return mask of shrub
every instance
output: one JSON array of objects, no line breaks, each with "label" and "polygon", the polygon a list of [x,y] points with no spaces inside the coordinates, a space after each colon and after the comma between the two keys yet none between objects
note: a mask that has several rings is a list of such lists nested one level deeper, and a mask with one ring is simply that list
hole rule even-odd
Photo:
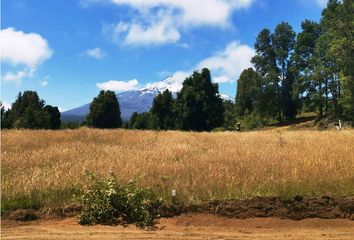
[{"label": "shrub", "polygon": [[241,120],[240,118],[241,128],[243,130],[250,130],[259,128],[276,123],[273,119],[265,117],[263,117],[255,113],[250,113],[252,114],[245,115]]},{"label": "shrub", "polygon": [[132,180],[125,184],[120,183],[112,173],[110,178],[104,178],[97,176],[93,173],[88,171],[84,173],[87,175],[90,181],[88,186],[84,188],[82,195],[79,198],[83,207],[79,219],[79,224],[117,224],[136,223],[137,226],[142,227],[152,227],[155,223],[155,219],[158,217],[157,210],[161,202],[157,200],[155,195],[150,188],[139,188],[134,180]]}]

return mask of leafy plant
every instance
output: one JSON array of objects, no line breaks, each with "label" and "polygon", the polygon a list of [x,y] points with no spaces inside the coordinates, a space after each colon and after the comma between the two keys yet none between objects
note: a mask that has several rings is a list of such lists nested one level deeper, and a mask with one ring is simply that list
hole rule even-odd
[{"label": "leafy plant", "polygon": [[142,227],[150,227],[155,224],[155,220],[158,216],[157,209],[161,203],[150,188],[139,188],[134,180],[131,180],[125,184],[120,183],[112,173],[110,178],[103,178],[98,176],[91,172],[87,171],[84,173],[90,180],[89,185],[84,190],[82,194],[79,198],[82,204],[82,211],[79,217],[79,224],[117,224],[136,223],[137,226]]}]

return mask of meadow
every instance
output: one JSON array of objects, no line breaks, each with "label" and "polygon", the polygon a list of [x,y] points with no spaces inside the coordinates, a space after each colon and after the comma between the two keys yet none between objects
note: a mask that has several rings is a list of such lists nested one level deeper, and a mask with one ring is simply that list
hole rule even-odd
[{"label": "meadow", "polygon": [[178,199],[186,204],[215,199],[244,199],[256,196],[277,196],[288,198],[298,195],[309,196],[354,196],[354,130],[330,131],[318,131],[310,130],[298,131],[272,130],[236,133],[232,132],[199,133],[193,132],[165,131],[103,130],[83,128],[76,130],[50,131],[46,130],[6,130],[1,132],[1,177],[2,211],[26,208],[59,207],[72,203],[72,197],[85,182],[83,171],[88,170],[108,177],[111,171],[124,183],[134,178],[141,186],[150,186],[158,196],[167,201],[171,201],[171,190],[176,189]]}]

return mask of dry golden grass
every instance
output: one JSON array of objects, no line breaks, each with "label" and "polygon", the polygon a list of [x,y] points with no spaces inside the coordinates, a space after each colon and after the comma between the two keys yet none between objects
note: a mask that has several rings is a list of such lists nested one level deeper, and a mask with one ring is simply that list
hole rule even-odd
[{"label": "dry golden grass", "polygon": [[168,200],[171,189],[176,189],[179,198],[185,202],[196,202],[202,200],[217,199],[246,198],[258,195],[268,196],[273,195],[288,197],[299,195],[315,196],[324,195],[354,195],[354,130],[334,131],[269,131],[238,133],[233,132],[211,133],[135,131],[129,130],[109,130],[79,129],[81,130],[47,131],[12,130],[2,132],[2,143],[1,154],[2,160],[1,179],[2,203],[8,204],[26,196],[34,197],[34,193],[44,193],[41,205],[60,204],[70,199],[70,194],[65,194],[65,190],[82,183],[82,174],[85,169],[107,175],[113,170],[123,182],[136,177],[142,186],[151,186],[160,196]]}]

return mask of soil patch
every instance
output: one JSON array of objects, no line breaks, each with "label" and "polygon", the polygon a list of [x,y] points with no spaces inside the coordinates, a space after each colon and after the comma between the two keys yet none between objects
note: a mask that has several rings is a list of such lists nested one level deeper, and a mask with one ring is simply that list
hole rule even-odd
[{"label": "soil patch", "polygon": [[342,219],[347,218],[354,221],[354,197],[350,197],[334,198],[326,196],[318,198],[305,198],[301,196],[297,196],[292,199],[286,200],[275,197],[256,197],[251,199],[245,200],[215,201],[211,201],[197,205],[186,206],[178,205],[161,206],[161,216],[166,217],[170,217],[185,213],[195,212],[196,213],[208,213],[233,218],[242,219],[260,217],[276,217],[285,219],[298,220],[309,218],[336,219]]},{"label": "soil patch", "polygon": [[[158,211],[160,216],[164,218],[174,217],[182,214],[197,213],[218,215],[230,218],[240,219],[257,218],[266,218],[274,217],[283,219],[300,220],[310,218],[333,219],[345,219],[354,220],[354,197],[348,197],[334,198],[326,196],[313,198],[309,198],[300,196],[297,196],[292,199],[284,199],[276,197],[256,197],[251,199],[243,200],[215,201],[210,201],[196,205],[192,205],[186,206],[178,203],[171,205],[166,204],[161,206]],[[76,216],[80,212],[81,207],[77,205],[71,205],[63,208],[32,210],[31,209],[25,210],[22,209],[10,212],[5,212],[2,216],[3,219],[22,221],[30,221],[40,219],[47,219],[64,218]]]}]

